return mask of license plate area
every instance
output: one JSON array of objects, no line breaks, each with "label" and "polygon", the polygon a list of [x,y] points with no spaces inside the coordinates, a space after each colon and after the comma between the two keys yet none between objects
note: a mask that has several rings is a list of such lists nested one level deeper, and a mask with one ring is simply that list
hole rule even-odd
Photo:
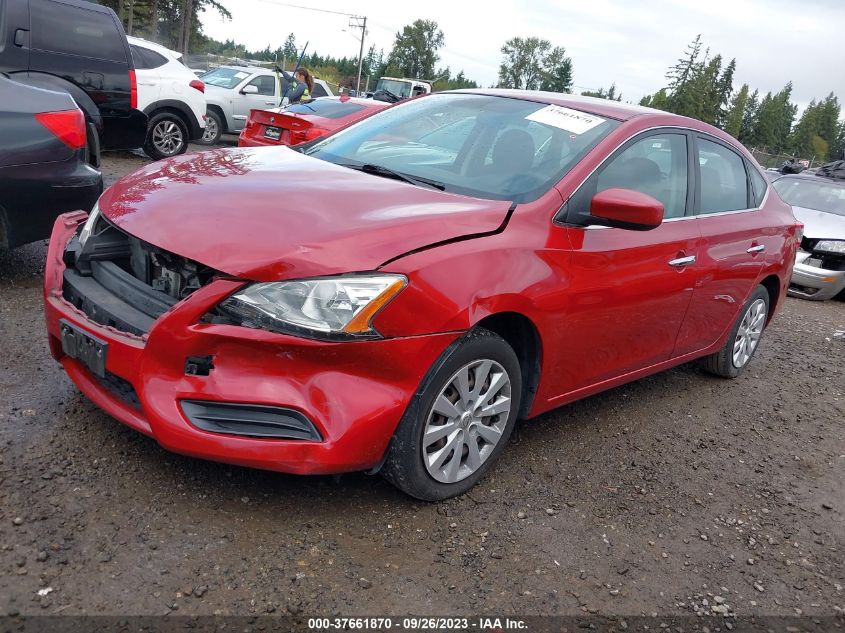
[{"label": "license plate area", "polygon": [[267,127],[265,131],[265,137],[274,140],[279,140],[281,135],[281,129],[276,127]]},{"label": "license plate area", "polygon": [[92,373],[101,378],[105,378],[105,364],[108,347],[108,343],[83,331],[67,321],[62,319],[60,323],[60,331],[62,350],[68,356],[80,362]]}]

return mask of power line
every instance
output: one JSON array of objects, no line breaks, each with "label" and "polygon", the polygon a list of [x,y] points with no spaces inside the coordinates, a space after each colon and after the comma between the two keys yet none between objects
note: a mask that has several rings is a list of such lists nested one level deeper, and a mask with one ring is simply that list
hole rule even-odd
[{"label": "power line", "polygon": [[257,0],[260,2],[293,8],[312,11],[358,18],[362,17],[355,14],[329,10],[294,4],[283,2],[276,0]]}]

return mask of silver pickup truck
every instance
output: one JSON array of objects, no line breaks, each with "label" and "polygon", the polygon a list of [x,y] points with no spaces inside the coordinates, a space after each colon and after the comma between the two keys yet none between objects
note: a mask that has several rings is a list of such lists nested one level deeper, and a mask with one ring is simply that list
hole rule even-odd
[{"label": "silver pickup truck", "polygon": [[[201,75],[200,79],[205,83],[205,94],[208,108],[206,118],[205,132],[201,142],[210,145],[215,144],[223,133],[240,133],[246,123],[250,110],[276,107],[280,105],[288,83],[284,77],[279,76],[272,70],[260,67],[248,66],[220,66]],[[312,97],[335,96],[325,81],[315,78]]]}]

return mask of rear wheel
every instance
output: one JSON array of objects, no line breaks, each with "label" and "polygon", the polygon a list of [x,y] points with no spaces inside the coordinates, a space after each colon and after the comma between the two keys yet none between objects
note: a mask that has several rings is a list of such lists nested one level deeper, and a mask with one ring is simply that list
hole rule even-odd
[{"label": "rear wheel", "polygon": [[520,403],[522,381],[519,362],[514,351],[506,341],[492,332],[479,328],[469,333],[441,357],[410,404],[394,435],[382,473],[392,483],[411,496],[430,501],[445,499],[466,492],[488,471],[505,446],[515,423]]},{"label": "rear wheel", "polygon": [[181,117],[171,112],[162,112],[152,117],[149,122],[146,142],[143,149],[147,155],[156,160],[177,156],[186,152],[188,145],[188,132],[187,127]]},{"label": "rear wheel", "polygon": [[219,115],[214,110],[208,110],[206,114],[206,124],[202,138],[199,142],[205,145],[214,145],[219,141],[223,130],[223,123]]},{"label": "rear wheel", "polygon": [[740,375],[747,366],[757,349],[765,327],[768,315],[770,297],[765,287],[761,285],[754,292],[743,307],[735,324],[722,349],[718,352],[701,360],[705,370],[716,375],[728,378],[734,378]]}]

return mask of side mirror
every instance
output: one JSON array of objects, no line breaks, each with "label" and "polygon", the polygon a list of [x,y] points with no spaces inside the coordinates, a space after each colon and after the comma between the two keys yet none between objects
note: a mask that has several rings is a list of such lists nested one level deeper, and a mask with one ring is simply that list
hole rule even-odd
[{"label": "side mirror", "polygon": [[240,93],[245,95],[250,94],[258,94],[259,91],[257,86],[253,85],[248,85],[246,86],[240,90]]},{"label": "side mirror", "polygon": [[624,229],[645,231],[653,229],[661,225],[664,215],[664,207],[662,203],[651,196],[634,190],[618,188],[611,188],[598,193],[592,198],[590,206],[590,217],[596,219],[596,224]]}]

